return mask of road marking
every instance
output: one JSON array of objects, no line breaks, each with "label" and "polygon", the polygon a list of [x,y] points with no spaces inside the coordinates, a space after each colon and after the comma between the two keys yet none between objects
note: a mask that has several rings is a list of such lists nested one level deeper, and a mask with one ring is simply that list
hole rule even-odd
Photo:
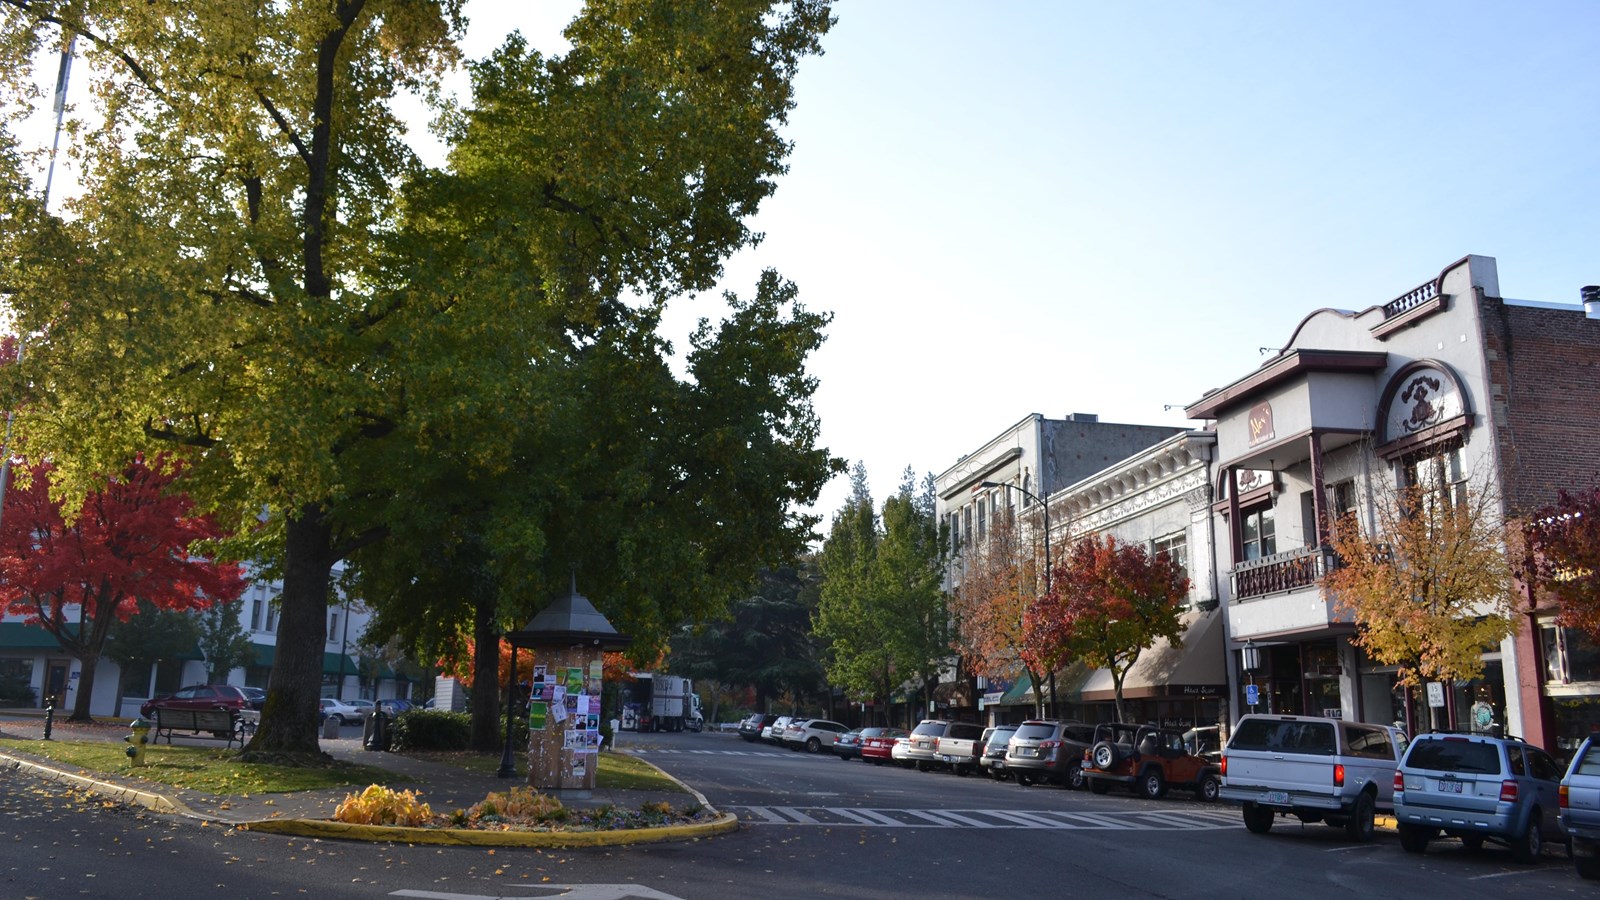
[{"label": "road marking", "polygon": [[1231,816],[1225,818],[1208,810],[1187,811],[1183,810],[1088,813],[1059,810],[938,809],[728,806],[752,826],[778,825],[801,826],[918,828],[1161,831],[1186,830],[1218,830],[1237,828],[1237,821]]}]

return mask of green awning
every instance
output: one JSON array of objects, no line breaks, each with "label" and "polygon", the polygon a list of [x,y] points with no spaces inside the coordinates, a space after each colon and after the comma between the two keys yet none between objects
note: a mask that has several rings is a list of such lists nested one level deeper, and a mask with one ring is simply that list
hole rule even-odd
[{"label": "green awning", "polygon": [[[337,675],[341,673],[340,659],[344,660],[342,672],[346,675],[358,675],[360,670],[357,661],[348,656],[337,653],[324,653],[323,673]],[[270,667],[275,664],[276,649],[275,645],[253,644],[254,666]]]},{"label": "green awning", "polygon": [[23,649],[27,650],[46,649],[60,650],[60,645],[55,636],[39,626],[18,622],[0,623],[0,651]]},{"label": "green awning", "polygon": [[1013,705],[1028,702],[1028,696],[1032,690],[1031,677],[1024,672],[1007,692],[997,701],[995,705]]}]

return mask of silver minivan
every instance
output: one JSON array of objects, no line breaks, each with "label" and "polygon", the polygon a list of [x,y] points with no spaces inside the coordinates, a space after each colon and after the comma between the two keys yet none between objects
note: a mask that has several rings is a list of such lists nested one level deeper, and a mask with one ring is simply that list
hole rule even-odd
[{"label": "silver minivan", "polygon": [[1394,806],[1401,846],[1410,853],[1425,853],[1429,842],[1440,834],[1459,838],[1468,851],[1478,851],[1487,839],[1509,846],[1516,861],[1528,864],[1538,859],[1547,840],[1566,842],[1559,820],[1561,768],[1551,755],[1518,739],[1475,734],[1431,733],[1416,736],[1394,776]]}]

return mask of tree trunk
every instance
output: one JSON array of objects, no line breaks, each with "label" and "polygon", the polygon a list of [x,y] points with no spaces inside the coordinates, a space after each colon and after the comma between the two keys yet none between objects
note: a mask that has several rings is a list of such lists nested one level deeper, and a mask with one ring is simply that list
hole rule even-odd
[{"label": "tree trunk", "polygon": [[93,722],[90,709],[98,658],[79,657],[80,669],[79,683],[74,700],[72,713],[67,720],[71,722]]},{"label": "tree trunk", "polygon": [[1115,703],[1116,721],[1121,724],[1126,722],[1123,705],[1123,684],[1126,670],[1120,671],[1114,667],[1110,670],[1113,678]]},{"label": "tree trunk", "polygon": [[500,637],[496,625],[496,604],[488,591],[481,591],[475,599],[474,625],[473,691],[471,701],[471,723],[470,746],[476,751],[491,752],[502,749],[499,728],[500,704],[498,698],[499,677],[498,670]]},{"label": "tree trunk", "polygon": [[332,531],[318,508],[308,505],[286,522],[284,580],[274,663],[269,680],[261,724],[245,750],[313,754],[319,753],[317,726],[333,556]]}]

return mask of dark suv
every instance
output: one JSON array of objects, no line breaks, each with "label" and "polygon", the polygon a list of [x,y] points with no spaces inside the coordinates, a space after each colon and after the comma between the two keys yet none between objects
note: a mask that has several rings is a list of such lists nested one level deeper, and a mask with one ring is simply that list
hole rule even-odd
[{"label": "dark suv", "polygon": [[1216,748],[1216,730],[1108,723],[1096,727],[1095,740],[1085,759],[1084,775],[1092,792],[1099,794],[1107,792],[1112,784],[1123,785],[1149,799],[1159,799],[1172,786],[1193,789],[1198,798],[1210,802],[1218,799],[1220,785],[1219,766],[1214,752]]},{"label": "dark suv", "polygon": [[1053,782],[1072,788],[1082,788],[1084,783],[1081,761],[1093,738],[1093,727],[1081,723],[1050,720],[1028,720],[1018,725],[1009,742],[1004,762],[1005,770],[1016,778],[1019,785],[1026,787],[1041,781]]}]

